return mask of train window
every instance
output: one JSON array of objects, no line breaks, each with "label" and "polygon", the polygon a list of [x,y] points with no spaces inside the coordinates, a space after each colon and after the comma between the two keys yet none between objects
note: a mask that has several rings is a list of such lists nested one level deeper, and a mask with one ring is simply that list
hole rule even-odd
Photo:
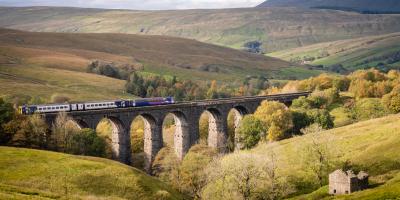
[{"label": "train window", "polygon": [[59,109],[59,107],[56,107],[56,109]]}]

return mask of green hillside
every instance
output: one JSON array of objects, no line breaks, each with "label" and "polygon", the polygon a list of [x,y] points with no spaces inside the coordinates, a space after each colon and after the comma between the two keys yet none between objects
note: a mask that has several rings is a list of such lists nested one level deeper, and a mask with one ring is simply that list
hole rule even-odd
[{"label": "green hillside", "polygon": [[313,8],[321,8],[341,10],[348,10],[360,12],[384,12],[382,13],[389,12],[400,12],[400,2],[396,0],[382,0],[378,1],[374,0],[268,0],[258,6],[259,7],[290,7]]},{"label": "green hillside", "polygon": [[121,164],[117,162],[104,159],[70,155],[52,152],[26,149],[5,147],[0,147],[0,199],[59,199],[62,197],[66,199],[184,199],[185,197],[173,190],[168,186],[157,179],[149,176],[134,168]]},{"label": "green hillside", "polygon": [[[278,153],[279,166],[286,166],[279,168],[279,173],[292,178],[302,180],[309,176],[305,171],[302,165],[302,161],[301,150],[303,145],[310,143],[312,138],[316,138],[333,151],[338,160],[344,161],[349,160],[354,169],[367,171],[370,175],[370,184],[375,186],[373,188],[346,196],[338,197],[338,199],[393,199],[393,197],[400,197],[400,155],[397,153],[400,152],[400,115],[393,115],[385,117],[357,123],[339,128],[333,129],[319,133],[312,134],[281,141],[278,145],[267,145],[263,144],[248,152],[255,155],[259,154],[261,155],[271,151]],[[325,187],[309,195],[295,197],[295,199],[320,199],[324,198],[331,199],[327,193],[327,188]]]},{"label": "green hillside", "polygon": [[33,31],[62,32],[101,33],[130,33],[148,35],[167,35],[194,39],[205,42],[236,48],[242,48],[245,43],[251,41],[261,41],[266,52],[270,52],[324,42],[397,32],[400,32],[400,15],[364,15],[355,13],[329,10],[317,10],[290,8],[255,8],[233,9],[203,10],[152,11],[109,10],[95,9],[69,8],[39,7],[14,8],[4,7],[0,9],[0,27]]},{"label": "green hillside", "polygon": [[[18,31],[0,28],[0,96],[5,96],[10,99],[36,97],[44,98],[44,102],[49,102],[50,97],[55,94],[60,94],[68,96],[74,101],[123,98],[133,97],[125,93],[125,85],[126,81],[93,74],[86,73],[87,67],[92,61],[97,60],[113,63],[117,67],[123,68],[127,66],[144,74],[154,74],[166,76],[176,76],[180,79],[204,82],[214,80],[221,82],[241,84],[248,75],[253,76],[263,75],[270,78],[306,77],[318,73],[301,67],[292,67],[290,63],[279,59],[256,55],[232,49],[185,39],[162,36],[147,36],[123,34],[85,34],[63,33],[39,33]],[[287,73],[287,69],[301,71],[301,74]]]},{"label": "green hillside", "polygon": [[296,62],[303,62],[307,64],[318,65],[323,65],[326,67],[331,66],[336,64],[340,64],[344,67],[350,70],[354,70],[379,66],[392,67],[399,69],[400,65],[400,33],[394,33],[385,35],[365,37],[356,39],[347,40],[343,40],[332,42],[323,43],[287,50],[268,54],[268,55],[289,61]]}]

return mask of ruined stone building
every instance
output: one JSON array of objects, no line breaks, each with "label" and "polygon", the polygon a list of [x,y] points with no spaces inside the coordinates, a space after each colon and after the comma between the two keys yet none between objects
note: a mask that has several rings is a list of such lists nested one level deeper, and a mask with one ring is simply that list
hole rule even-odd
[{"label": "ruined stone building", "polygon": [[363,190],[368,188],[368,178],[369,178],[368,174],[362,171],[357,175],[355,175],[353,171],[350,170],[345,172],[342,170],[337,170],[335,171],[329,175],[329,194],[335,195],[348,194],[358,191]]}]

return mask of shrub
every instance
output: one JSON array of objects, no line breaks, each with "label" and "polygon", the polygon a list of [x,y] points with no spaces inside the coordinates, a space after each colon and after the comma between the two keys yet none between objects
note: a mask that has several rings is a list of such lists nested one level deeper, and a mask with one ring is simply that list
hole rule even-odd
[{"label": "shrub", "polygon": [[310,125],[311,124],[311,120],[307,114],[306,112],[297,110],[293,110],[295,111],[292,111],[293,131],[293,134],[300,134],[302,129]]},{"label": "shrub", "polygon": [[252,115],[246,115],[242,120],[237,133],[240,134],[236,137],[238,138],[238,143],[241,149],[249,149],[257,145],[260,140],[265,134],[266,130],[267,130],[263,122],[256,118]]},{"label": "shrub", "polygon": [[382,100],[383,103],[386,108],[387,109],[391,112],[395,113],[399,113],[400,111],[400,85],[399,85],[395,87],[392,92],[384,96]]},{"label": "shrub", "polygon": [[356,119],[360,120],[364,120],[376,118],[384,116],[386,113],[385,109],[380,99],[374,98],[367,98],[357,101],[353,112]]},{"label": "shrub", "polygon": [[327,129],[333,128],[334,126],[333,118],[332,117],[328,111],[324,109],[313,109],[308,111],[307,110],[307,114],[311,120],[311,123],[315,123],[319,124],[322,128]]},{"label": "shrub", "polygon": [[78,134],[74,134],[72,137],[71,145],[70,146],[67,150],[68,153],[72,153],[78,155],[94,156],[103,157],[105,156],[106,144],[103,138],[99,137],[93,129],[82,129]]}]

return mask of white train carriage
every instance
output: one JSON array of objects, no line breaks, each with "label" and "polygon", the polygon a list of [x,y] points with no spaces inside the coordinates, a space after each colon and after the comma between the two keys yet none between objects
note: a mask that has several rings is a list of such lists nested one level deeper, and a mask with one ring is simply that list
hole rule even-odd
[{"label": "white train carriage", "polygon": [[42,113],[60,112],[66,112],[70,111],[70,104],[54,104],[52,105],[37,105],[36,108],[35,112]]},{"label": "white train carriage", "polygon": [[[117,106],[115,101],[107,101],[103,102],[93,102],[81,104],[84,106],[84,110],[90,110],[107,109],[115,108],[119,107]],[[79,103],[78,106],[78,110],[82,109],[81,108]]]}]

